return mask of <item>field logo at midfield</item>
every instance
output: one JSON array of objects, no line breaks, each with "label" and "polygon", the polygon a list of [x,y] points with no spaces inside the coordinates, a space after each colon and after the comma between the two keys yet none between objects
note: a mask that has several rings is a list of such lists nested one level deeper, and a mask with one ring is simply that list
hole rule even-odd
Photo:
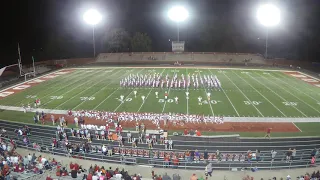
[{"label": "field logo at midfield", "polygon": [[[74,70],[67,69],[66,69],[59,71],[55,72],[45,75],[39,77],[35,79],[30,80],[19,84],[3,90],[1,91],[0,92],[0,99],[4,98],[8,96],[19,92],[36,85],[43,82],[54,78],[59,76],[67,74],[73,71]],[[26,97],[29,98],[31,97]]]},{"label": "field logo at midfield", "polygon": [[320,80],[308,75],[304,74],[303,74],[299,72],[287,71],[289,72],[283,72],[286,74],[292,76],[301,80],[315,86],[320,87]]}]

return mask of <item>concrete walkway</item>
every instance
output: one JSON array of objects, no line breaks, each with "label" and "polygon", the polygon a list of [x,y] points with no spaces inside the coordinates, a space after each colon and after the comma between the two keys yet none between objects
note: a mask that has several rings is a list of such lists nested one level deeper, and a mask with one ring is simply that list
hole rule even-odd
[{"label": "concrete walkway", "polygon": [[[67,157],[54,155],[46,153],[40,153],[35,151],[19,148],[18,147],[17,152],[24,156],[34,153],[38,156],[41,155],[47,158],[54,158],[60,162],[68,167],[70,162],[75,162],[81,165],[86,169],[89,169],[90,165],[94,165],[96,164],[100,166],[104,166],[106,168],[112,167],[112,169],[118,168],[121,169],[123,168],[129,172],[129,174],[140,174],[146,178],[151,178],[151,171],[154,170],[156,174],[162,175],[166,173],[172,177],[173,174],[177,173],[181,176],[182,180],[189,180],[191,176],[194,172],[198,177],[204,176],[204,171],[196,170],[182,170],[158,168],[155,168],[147,166],[143,166],[139,165],[137,166],[121,165],[123,164],[105,163],[96,161],[77,159],[69,158]],[[298,176],[303,175],[307,172],[311,174],[314,171],[320,170],[320,168],[314,167],[312,168],[286,169],[276,170],[263,170],[255,172],[247,171],[239,171],[235,172],[229,171],[219,171],[213,170],[213,176],[209,180],[242,180],[243,177],[247,175],[253,176],[255,180],[259,180],[262,178],[267,179],[275,177],[279,180],[282,176],[285,180],[286,175],[290,175],[294,180]]]}]

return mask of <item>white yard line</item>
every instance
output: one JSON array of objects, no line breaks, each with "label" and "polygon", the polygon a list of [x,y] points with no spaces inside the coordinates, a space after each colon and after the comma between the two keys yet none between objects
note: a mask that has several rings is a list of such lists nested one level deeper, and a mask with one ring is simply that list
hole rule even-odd
[{"label": "white yard line", "polygon": [[[132,94],[135,89],[136,89],[138,88],[133,88],[133,90],[123,99],[125,100],[126,99]],[[126,102],[124,102],[122,103],[122,102],[112,111],[114,112],[123,104]],[[146,69],[144,68],[142,69],[138,72],[139,74],[142,70]]]},{"label": "white yard line", "polygon": [[[79,84],[79,85],[74,87],[71,89],[70,89],[66,92],[65,92],[62,94],[60,95],[63,95],[73,90],[86,83],[85,80],[83,83]],[[55,99],[52,99],[42,105],[40,106],[44,106],[53,101]],[[95,73],[88,76],[89,77],[94,75],[98,73],[99,72],[101,71],[99,71]],[[84,79],[79,79],[81,80],[75,81],[77,82],[82,80]],[[70,84],[68,84],[65,86],[70,86]],[[63,89],[64,88],[60,88],[59,90]],[[55,91],[53,92],[58,92],[56,91]],[[50,94],[52,94],[51,92]]]},{"label": "white yard line", "polygon": [[[244,81],[252,88],[257,92],[266,100],[275,108],[284,116],[287,117],[281,110],[277,107],[267,98],[262,94],[255,88],[243,78],[236,73],[232,71],[232,72]],[[248,75],[251,77],[249,73]]]},{"label": "white yard line", "polygon": [[[297,96],[293,94],[289,91],[281,86],[280,86],[276,83],[275,83],[272,81],[271,80],[272,83],[284,90],[288,93],[295,97],[297,99],[302,102],[308,106],[312,109],[318,112],[319,114],[320,112],[320,111],[314,108],[314,107],[307,103],[303,100],[301,99]],[[265,76],[261,75],[259,75],[263,77]]]},{"label": "white yard line", "polygon": [[[105,87],[107,87],[115,81],[112,81],[109,83],[98,91],[97,90],[94,94],[90,95],[93,96],[103,90],[107,88]],[[73,110],[80,106],[81,105],[85,102],[87,101],[82,101],[82,102],[78,104],[78,105],[71,109]],[[122,70],[119,70],[119,71],[115,73],[112,75],[110,76],[112,76],[120,72],[122,72]],[[126,73],[122,75],[123,76],[125,76]]]},{"label": "white yard line", "polygon": [[269,75],[275,78],[288,85],[292,88],[295,89],[300,92],[304,94],[317,102],[320,102],[320,100],[318,100],[309,95],[295,87],[296,86],[293,86],[290,84],[275,76],[271,74]]},{"label": "white yard line", "polygon": [[[169,99],[165,100],[164,105],[162,110],[162,114],[164,112],[166,105],[166,104],[168,100]],[[170,95],[171,85],[170,86],[168,90],[168,97]],[[176,73],[176,68],[174,71],[174,74],[173,77]],[[171,80],[172,80],[172,79],[171,78]]]},{"label": "white yard line", "polygon": [[[271,91],[276,95],[282,99],[282,100],[286,102],[288,101],[281,96],[268,87],[264,84],[262,83],[258,80],[252,76],[251,77],[251,78],[258,82],[258,83],[262,85]],[[304,114],[304,113],[294,106],[290,106],[296,109],[298,111],[303,115],[306,117],[308,116]],[[269,81],[268,79],[263,76],[260,76],[268,80]]]},{"label": "white yard line", "polygon": [[[240,116],[234,105],[228,96],[225,92],[225,91],[221,86],[221,89],[224,94],[227,98],[230,103],[238,116],[240,117]],[[209,68],[210,73],[213,74],[211,70]]]},{"label": "white yard line", "polygon": [[292,123],[301,133],[302,131],[293,121]]},{"label": "white yard line", "polygon": [[[210,107],[212,115],[213,117],[214,115],[214,114],[212,106],[210,101],[209,100],[208,98],[209,103],[208,101],[208,103]],[[207,96],[207,92],[206,87],[202,84],[203,87],[205,91],[205,95],[206,93],[205,98]],[[198,70],[198,73],[201,77],[201,74],[199,70],[200,69],[196,69]]]},{"label": "white yard line", "polygon": [[[137,112],[140,112],[141,109],[145,103],[150,94],[154,89],[153,86],[147,95],[145,99],[142,103]],[[162,74],[165,70],[166,69],[165,67],[161,73]]]},{"label": "white yard line", "polygon": [[[54,108],[55,109],[56,109],[62,105],[68,102],[73,99],[80,94],[81,94],[95,85],[99,83],[105,79],[102,78],[101,79],[92,85],[84,89],[78,93],[77,93],[70,98],[65,101]],[[85,84],[85,83],[89,83],[85,81],[85,82],[74,88],[73,88],[66,92],[61,95],[66,94],[72,91],[72,90],[77,88]],[[99,77],[102,77],[104,76],[106,72],[102,73],[96,77],[95,78],[95,79],[99,79]],[[100,71],[96,73],[94,74],[100,73]]]},{"label": "white yard line", "polygon": [[[50,92],[45,95],[46,96],[41,96],[41,97],[37,95],[37,94],[41,92],[41,91],[35,92],[36,93],[31,95],[33,96],[37,96],[35,97],[42,99],[50,95],[67,86],[70,86],[71,84],[66,83],[67,85],[60,88],[55,91],[48,91]],[[78,77],[75,76],[73,75],[67,78],[63,80],[67,80],[66,79],[72,80]],[[15,106],[18,106],[22,104],[23,101],[24,103],[25,99],[22,99],[24,100],[18,102],[18,103],[15,104]],[[49,87],[44,90],[42,90],[42,91],[46,91],[45,92],[51,88],[52,87]],[[55,82],[57,81],[54,81],[49,84],[47,85],[50,86]],[[30,99],[28,100],[34,101],[34,99]],[[62,82],[57,82],[60,83]],[[77,80],[76,82],[78,82]],[[74,84],[73,82],[72,84]]]},{"label": "white yard line", "polygon": [[243,92],[229,77],[224,73],[221,73],[225,75],[234,86],[236,86],[236,87],[243,95],[250,103],[257,111],[263,118],[264,116],[260,111],[252,102]]},{"label": "white yard line", "polygon": [[[187,101],[187,116],[189,113],[189,97],[190,96],[186,97]],[[186,68],[186,78],[188,74],[188,68]],[[189,92],[189,89],[187,85],[187,92]]]}]

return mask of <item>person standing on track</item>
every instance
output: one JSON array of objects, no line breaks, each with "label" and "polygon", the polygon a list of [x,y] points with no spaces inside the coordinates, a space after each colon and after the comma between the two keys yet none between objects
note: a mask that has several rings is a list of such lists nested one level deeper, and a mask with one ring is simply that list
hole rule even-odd
[{"label": "person standing on track", "polygon": [[265,138],[267,138],[268,137],[270,141],[271,136],[271,134],[270,136],[272,128],[268,128],[266,133]]}]

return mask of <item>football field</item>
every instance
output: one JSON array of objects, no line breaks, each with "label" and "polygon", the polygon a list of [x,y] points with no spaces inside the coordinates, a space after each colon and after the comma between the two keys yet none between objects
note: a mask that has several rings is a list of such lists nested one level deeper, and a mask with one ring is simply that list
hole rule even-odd
[{"label": "football field", "polygon": [[[169,68],[150,67],[142,68],[127,68],[109,67],[107,68],[96,68],[74,69],[68,73],[64,74],[29,87],[18,93],[13,94],[0,99],[0,105],[5,106],[13,106],[20,107],[29,103],[32,107],[35,99],[41,99],[41,108],[61,110],[91,110],[125,112],[143,112],[166,113],[200,114],[206,115],[230,117],[260,117],[309,118],[320,117],[320,87],[313,85],[282,71],[272,70],[234,69],[227,69],[187,68],[183,67]],[[185,76],[189,75],[207,76],[216,75],[221,83],[222,89],[209,88],[202,86],[196,88],[192,85],[188,88],[120,87],[120,80],[132,74],[153,74],[158,73],[171,77],[175,74]],[[164,95],[166,91],[168,94],[168,99],[164,101]],[[207,97],[207,92],[212,95],[209,101]],[[124,102],[120,101],[120,95],[124,96]],[[180,100],[177,104],[175,101],[175,96]],[[202,101],[200,105],[198,97],[202,97]],[[155,92],[158,92],[159,98],[156,97]],[[142,100],[141,96],[145,96],[145,101]],[[189,97],[186,96],[186,92],[189,92]],[[137,91],[136,97],[133,91]]]}]

